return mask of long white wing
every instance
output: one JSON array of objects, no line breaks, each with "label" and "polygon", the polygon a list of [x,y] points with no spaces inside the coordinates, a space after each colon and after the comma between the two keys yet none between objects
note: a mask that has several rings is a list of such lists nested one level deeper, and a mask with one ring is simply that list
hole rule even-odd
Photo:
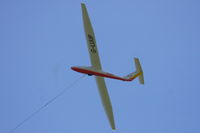
[{"label": "long white wing", "polygon": [[[87,43],[90,56],[91,63],[94,68],[97,69],[101,70],[101,65],[98,53],[98,49],[97,49],[95,37],[92,27],[87,11],[86,6],[83,4],[81,4],[82,10],[83,19],[84,23],[84,27]],[[112,129],[114,130],[115,128],[115,126],[113,114],[112,107],[108,93],[105,83],[104,78],[100,77],[95,77],[98,86],[101,99],[103,106],[107,116]]]},{"label": "long white wing", "polygon": [[107,116],[111,127],[114,131],[115,129],[115,124],[113,114],[112,107],[109,97],[108,92],[106,87],[104,78],[96,76],[95,78],[99,89],[99,91],[101,98],[102,103]]},{"label": "long white wing", "polygon": [[101,65],[98,53],[98,49],[97,49],[95,37],[91,23],[87,12],[86,6],[82,3],[81,5],[82,9],[82,13],[84,25],[84,28],[87,42],[89,54],[90,54],[90,58],[92,66],[97,69],[101,69]]}]

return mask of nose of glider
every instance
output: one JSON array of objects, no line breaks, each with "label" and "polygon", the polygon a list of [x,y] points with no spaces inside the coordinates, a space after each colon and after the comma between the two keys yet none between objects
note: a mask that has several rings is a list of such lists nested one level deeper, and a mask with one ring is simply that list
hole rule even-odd
[{"label": "nose of glider", "polygon": [[71,67],[71,69],[75,71],[76,69],[76,67]]},{"label": "nose of glider", "polygon": [[79,72],[79,68],[75,67],[77,66],[73,66],[70,68],[74,71]]}]

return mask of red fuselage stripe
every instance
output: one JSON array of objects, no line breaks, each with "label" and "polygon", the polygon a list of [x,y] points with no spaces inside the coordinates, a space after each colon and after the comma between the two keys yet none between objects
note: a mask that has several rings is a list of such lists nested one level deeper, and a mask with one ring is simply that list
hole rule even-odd
[{"label": "red fuselage stripe", "polygon": [[86,69],[75,67],[71,67],[71,69],[77,72],[84,73],[84,74],[88,74],[98,76],[110,78],[120,80],[126,81],[130,81],[131,80],[127,79],[115,76],[108,74],[106,74],[94,71]]}]

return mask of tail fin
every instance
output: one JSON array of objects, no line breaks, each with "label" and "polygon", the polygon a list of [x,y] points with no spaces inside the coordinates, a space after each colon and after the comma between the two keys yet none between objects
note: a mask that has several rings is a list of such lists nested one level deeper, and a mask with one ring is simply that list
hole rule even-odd
[{"label": "tail fin", "polygon": [[131,81],[137,77],[139,77],[139,80],[140,84],[144,84],[144,80],[143,71],[138,58],[134,58],[136,69],[136,71],[131,73],[124,77],[125,78],[129,80],[127,81]]}]

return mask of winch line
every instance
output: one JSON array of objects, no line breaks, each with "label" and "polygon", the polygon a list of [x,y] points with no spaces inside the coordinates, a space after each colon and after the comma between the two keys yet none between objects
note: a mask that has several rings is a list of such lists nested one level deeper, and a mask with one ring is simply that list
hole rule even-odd
[{"label": "winch line", "polygon": [[22,121],[18,123],[15,127],[11,129],[8,133],[12,133],[18,129],[20,127],[27,122],[37,114],[47,107],[49,105],[59,98],[61,96],[68,90],[72,88],[76,83],[85,77],[85,75],[83,75],[77,79],[66,87],[63,88],[65,89],[63,89],[55,96],[49,100],[43,105],[33,112]]}]

